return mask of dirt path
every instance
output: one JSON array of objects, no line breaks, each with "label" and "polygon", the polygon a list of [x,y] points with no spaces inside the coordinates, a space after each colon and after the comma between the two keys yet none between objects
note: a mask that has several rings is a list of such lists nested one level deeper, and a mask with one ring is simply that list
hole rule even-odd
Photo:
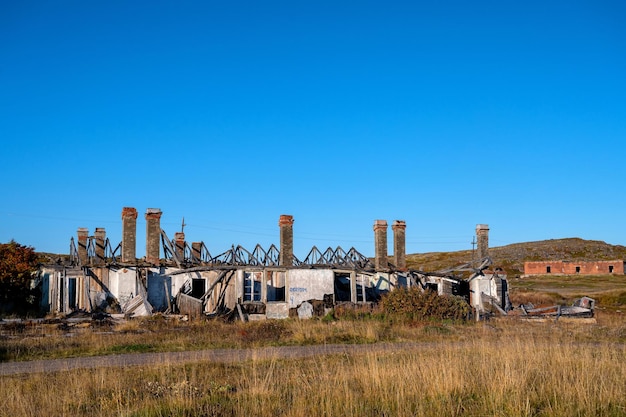
[{"label": "dirt path", "polygon": [[384,343],[368,345],[326,345],[304,346],[271,347],[252,349],[219,349],[196,351],[131,354],[127,354],[74,358],[0,363],[0,376],[35,373],[68,371],[76,369],[90,369],[108,367],[122,367],[150,365],[162,363],[174,365],[179,364],[203,362],[218,363],[237,362],[251,360],[278,358],[299,358],[317,355],[346,354],[369,352],[378,353],[410,349],[419,346],[425,347],[429,343],[403,343],[395,344]]}]

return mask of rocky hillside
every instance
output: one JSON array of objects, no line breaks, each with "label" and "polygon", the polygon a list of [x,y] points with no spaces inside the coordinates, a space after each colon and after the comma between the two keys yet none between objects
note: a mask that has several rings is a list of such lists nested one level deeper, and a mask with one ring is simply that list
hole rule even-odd
[{"label": "rocky hillside", "polygon": [[[525,261],[570,260],[605,260],[626,259],[626,246],[608,244],[602,241],[585,240],[578,238],[567,238],[514,244],[498,247],[489,248],[490,255],[494,262],[493,266],[503,268],[509,276],[523,275],[523,265]],[[407,264],[409,268],[427,271],[434,271],[448,268],[463,264],[472,260],[472,250],[452,252],[438,252],[407,255]]]}]

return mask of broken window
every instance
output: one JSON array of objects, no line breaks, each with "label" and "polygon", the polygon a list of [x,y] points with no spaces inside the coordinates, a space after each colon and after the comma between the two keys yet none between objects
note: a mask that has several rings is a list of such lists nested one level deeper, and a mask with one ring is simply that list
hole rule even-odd
[{"label": "broken window", "polygon": [[261,301],[262,272],[244,272],[244,294],[243,301]]},{"label": "broken window", "polygon": [[401,288],[408,288],[410,285],[410,281],[408,277],[404,275],[400,274],[397,277],[397,283],[396,285]]},{"label": "broken window", "polygon": [[613,273],[614,269],[614,266],[613,265],[609,265],[609,273]]},{"label": "broken window", "polygon": [[204,297],[205,289],[205,280],[201,278],[193,278],[192,281],[192,289],[191,296],[195,298],[202,298],[203,295]]},{"label": "broken window", "polygon": [[78,306],[77,279],[73,277],[61,276],[59,273],[58,280],[58,303],[60,312],[69,312],[79,307]]},{"label": "broken window", "polygon": [[334,281],[335,299],[336,302],[346,301],[348,302],[352,301],[351,298],[351,281],[349,273],[335,273]]},{"label": "broken window", "polygon": [[580,266],[576,266],[575,271],[576,273],[580,273],[580,268],[581,270]]},{"label": "broken window", "polygon": [[439,294],[442,295],[452,295],[452,282],[451,282],[447,280],[443,280],[440,285],[439,288]]},{"label": "broken window", "polygon": [[68,278],[68,306],[70,310],[73,310],[77,308],[77,282],[76,278]]},{"label": "broken window", "polygon": [[282,271],[267,271],[267,301],[270,302],[285,301],[285,290],[286,272]]},{"label": "broken window", "polygon": [[388,282],[387,278],[383,276],[372,276],[365,274],[356,274],[356,302],[375,302],[379,301],[381,297],[381,293],[388,292],[387,286]]},{"label": "broken window", "polygon": [[452,294],[456,296],[463,297],[469,304],[470,300],[470,293],[469,282],[465,281],[466,280],[462,280],[452,285]]},{"label": "broken window", "polygon": [[547,266],[546,269],[546,273],[550,274],[551,272],[551,266]]}]

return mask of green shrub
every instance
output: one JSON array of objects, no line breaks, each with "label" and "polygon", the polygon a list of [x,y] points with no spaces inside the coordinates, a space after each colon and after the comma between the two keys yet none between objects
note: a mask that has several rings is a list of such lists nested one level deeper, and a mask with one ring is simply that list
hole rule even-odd
[{"label": "green shrub", "polygon": [[461,297],[445,295],[440,297],[435,291],[423,291],[418,288],[414,287],[409,289],[405,288],[396,289],[383,296],[380,302],[379,307],[386,316],[390,318],[396,318],[414,321],[421,321],[431,319],[440,319],[463,320],[467,318],[470,310],[469,306],[465,300]]}]

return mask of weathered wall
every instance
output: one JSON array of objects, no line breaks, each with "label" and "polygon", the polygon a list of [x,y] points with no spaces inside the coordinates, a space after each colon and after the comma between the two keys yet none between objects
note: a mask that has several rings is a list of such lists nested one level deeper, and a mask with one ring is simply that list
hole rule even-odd
[{"label": "weathered wall", "polygon": [[88,298],[88,290],[93,280],[86,281],[81,268],[47,267],[42,267],[39,272],[40,282],[42,294],[39,307],[42,313],[55,312],[69,312],[75,309],[83,309],[89,311],[92,304]]},{"label": "weathered wall", "polygon": [[52,291],[54,286],[54,282],[57,272],[53,269],[42,268],[40,271],[41,287],[40,311],[43,313],[53,312],[52,299]]},{"label": "weathered wall", "polygon": [[484,306],[481,294],[482,293],[501,302],[501,295],[498,290],[498,284],[497,280],[500,279],[492,274],[487,274],[470,281],[470,306],[483,310],[488,306]]},{"label": "weathered wall", "polygon": [[624,260],[613,260],[611,261],[585,261],[579,262],[571,261],[551,261],[525,262],[524,267],[524,275],[537,275],[554,274],[573,275],[577,274],[582,275],[615,274],[624,274]]},{"label": "weathered wall", "polygon": [[133,268],[124,268],[119,270],[115,270],[111,269],[109,273],[109,289],[112,295],[115,296],[118,301],[122,306],[130,299],[138,295],[138,289],[136,277],[136,270]]},{"label": "weathered wall", "polygon": [[152,305],[155,311],[164,311],[168,308],[166,286],[172,298],[177,293],[172,293],[172,279],[170,276],[162,275],[158,268],[149,269],[147,280],[147,288],[148,302]]},{"label": "weathered wall", "polygon": [[375,275],[371,277],[371,281],[372,287],[376,288],[380,291],[389,291],[392,287],[396,285],[397,278],[395,274],[377,272]]},{"label": "weathered wall", "polygon": [[89,268],[89,280],[87,285],[88,289],[88,294],[90,301],[90,305],[92,309],[106,308],[107,304],[107,293],[111,291],[109,287],[110,283],[110,272],[108,268],[104,267]]},{"label": "weathered wall", "polygon": [[[164,311],[169,307],[167,301],[168,294],[172,300],[177,295],[186,282],[195,279],[205,279],[205,289],[209,288],[210,284],[214,282],[217,272],[189,272],[171,275],[180,270],[177,268],[150,268],[148,276],[148,300],[156,311]],[[213,276],[213,279],[208,279]]]},{"label": "weathered wall", "polygon": [[203,305],[202,301],[198,299],[184,294],[179,294],[178,305],[181,314],[185,314],[189,316],[190,319],[197,319],[202,317],[203,313],[202,309]]},{"label": "weathered wall", "polygon": [[[236,291],[235,278],[233,276],[225,289],[224,306],[229,309],[235,308],[237,300],[236,299]],[[214,312],[218,306],[217,303],[220,293],[223,289],[223,284],[217,284],[213,289],[210,296],[207,298],[205,306],[205,312],[210,313]],[[202,277],[206,278],[206,292],[212,286],[222,273],[221,271],[206,271],[202,273]],[[234,272],[227,272],[223,282],[226,283],[230,276],[235,274]]]},{"label": "weathered wall", "polygon": [[202,274],[199,272],[191,272],[173,275],[168,274],[174,271],[178,271],[178,269],[164,268],[162,274],[167,275],[170,279],[170,285],[169,289],[171,297],[175,297],[187,281],[190,281],[195,278],[202,278]]},{"label": "weathered wall", "polygon": [[289,314],[289,305],[284,302],[271,302],[266,305],[266,317],[269,319],[281,319],[288,318]]},{"label": "weathered wall", "polygon": [[304,301],[313,299],[318,300],[323,300],[324,294],[334,294],[334,272],[331,270],[289,270],[287,274],[287,292],[286,296],[290,308],[296,308]]}]

